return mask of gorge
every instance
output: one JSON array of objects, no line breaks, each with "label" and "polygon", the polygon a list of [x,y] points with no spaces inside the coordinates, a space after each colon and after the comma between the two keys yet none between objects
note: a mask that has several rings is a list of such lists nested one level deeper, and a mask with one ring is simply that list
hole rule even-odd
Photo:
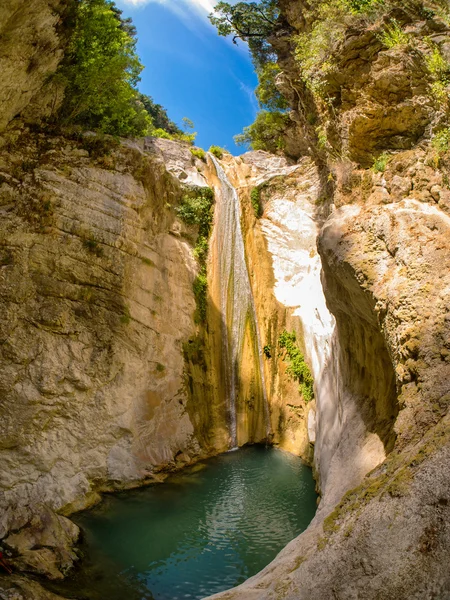
[{"label": "gorge", "polygon": [[[14,572],[0,572],[0,597],[9,600],[63,598],[46,586],[46,578],[57,582],[79,568],[79,529],[70,516],[101,501],[102,494],[162,483],[169,475],[236,447],[264,443],[300,457],[313,467],[320,502],[310,527],[286,546],[267,567],[236,588],[214,595],[214,599],[450,599],[450,419],[450,149],[444,145],[450,107],[436,89],[448,90],[448,80],[431,69],[430,55],[450,64],[450,24],[438,4],[389,4],[389,12],[371,20],[353,15],[342,22],[327,65],[316,66],[317,88],[306,85],[293,42],[294,36],[314,35],[319,21],[305,2],[280,0],[279,27],[270,42],[278,55],[277,85],[290,107],[281,151],[254,150],[235,157],[230,154],[197,156],[187,142],[151,137],[123,138],[44,126],[56,99],[51,76],[63,59],[67,37],[63,27],[70,2],[63,0],[7,0],[1,7],[0,224],[0,548]],[[404,37],[390,47],[382,40],[393,18]]]}]

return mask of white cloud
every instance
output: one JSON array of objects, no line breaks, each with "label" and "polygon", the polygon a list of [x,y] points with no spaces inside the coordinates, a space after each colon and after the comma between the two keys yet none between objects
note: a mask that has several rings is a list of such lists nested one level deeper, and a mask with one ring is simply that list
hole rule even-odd
[{"label": "white cloud", "polygon": [[243,91],[247,97],[252,108],[254,115],[255,118],[257,114],[259,109],[259,108],[254,89],[243,82],[239,80],[239,84],[241,91]]},{"label": "white cloud", "polygon": [[[152,3],[159,4],[165,6],[180,18],[186,26],[198,36],[204,39],[202,28],[197,27],[199,18],[205,24],[215,31],[215,27],[212,26],[207,18],[210,13],[214,12],[214,8],[219,0],[115,0],[121,9],[126,7],[140,9]],[[248,58],[248,48],[246,43],[243,42],[233,46]],[[225,41],[231,45],[232,40],[231,36],[228,36]],[[229,0],[231,4],[235,4],[239,0]]]},{"label": "white cloud", "polygon": [[202,16],[205,16],[213,11],[213,9],[216,3],[214,0],[122,0],[123,4],[130,6],[138,7],[146,5],[152,2],[162,4],[177,14],[183,14],[188,18],[193,11]]}]

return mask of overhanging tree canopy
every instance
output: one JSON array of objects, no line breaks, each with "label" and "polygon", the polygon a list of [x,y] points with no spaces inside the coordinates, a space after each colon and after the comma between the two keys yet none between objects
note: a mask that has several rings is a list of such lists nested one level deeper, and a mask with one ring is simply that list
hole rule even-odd
[{"label": "overhanging tree canopy", "polygon": [[262,0],[258,2],[239,2],[233,5],[221,0],[215,7],[214,12],[209,15],[210,22],[217,27],[219,35],[224,36],[232,35],[234,44],[239,39],[247,42],[251,51],[256,67],[259,68],[269,60],[273,59],[273,51],[269,43],[268,39],[273,32],[279,15],[279,11],[276,0]]}]

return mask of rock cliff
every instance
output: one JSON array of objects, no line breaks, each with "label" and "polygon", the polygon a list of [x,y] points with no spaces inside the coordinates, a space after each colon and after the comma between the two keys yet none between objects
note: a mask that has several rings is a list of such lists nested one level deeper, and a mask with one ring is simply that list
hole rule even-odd
[{"label": "rock cliff", "polygon": [[[326,386],[316,400],[315,465],[322,496],[317,515],[307,531],[289,545],[265,570],[234,590],[213,597],[226,599],[425,598],[450,598],[449,473],[450,425],[448,419],[450,367],[448,356],[449,330],[449,171],[446,150],[431,140],[446,123],[449,107],[435,96],[436,79],[430,71],[427,55],[431,50],[447,57],[449,36],[448,25],[432,11],[425,14],[419,6],[406,5],[371,21],[345,18],[325,63],[318,61],[317,72],[308,73],[320,87],[311,86],[295,57],[295,38],[314,30],[314,7],[288,1],[281,2],[283,26],[273,40],[283,70],[277,82],[290,103],[292,121],[285,146],[291,156],[309,155],[316,166],[318,187],[314,218],[320,229],[316,244],[322,263],[322,282],[327,305],[335,320],[335,328],[328,339],[331,349],[321,385]],[[405,36],[389,49],[381,40],[391,17]]]},{"label": "rock cliff", "polygon": [[[292,543],[261,573],[235,589],[214,597],[228,599],[450,598],[449,382],[450,378],[450,202],[448,153],[429,142],[445,123],[447,107],[439,98],[427,58],[435,47],[448,58],[449,32],[445,21],[430,13],[418,15],[409,5],[393,13],[406,38],[389,49],[379,40],[388,18],[367,22],[355,18],[340,24],[331,67],[318,64],[321,95],[307,85],[295,56],[294,38],[313,31],[312,7],[282,0],[282,26],[273,40],[282,70],[278,83],[293,108],[286,146],[290,160],[255,151],[236,158],[225,155],[220,165],[239,194],[242,232],[260,339],[246,322],[237,389],[238,444],[265,440],[313,460],[322,502],[309,529]],[[49,134],[29,125],[50,110],[46,82],[62,56],[65,40],[60,20],[70,3],[34,1],[25,12],[23,3],[11,0],[0,9],[5,51],[0,57],[3,86],[0,156],[0,382],[1,428],[0,535],[16,569],[60,579],[77,557],[72,548],[79,534],[66,515],[98,500],[100,492],[162,479],[164,472],[229,448],[230,434],[222,351],[224,334],[215,267],[220,255],[213,230],[207,274],[209,289],[205,323],[195,322],[194,282],[199,270],[193,251],[197,230],[180,220],[177,210],[187,189],[208,185],[221,192],[214,163],[195,159],[185,144],[151,139],[118,142],[88,134],[81,136]],[[288,373],[286,356],[278,344],[282,331],[293,331],[314,376],[315,400],[308,402]],[[6,598],[56,598],[29,579],[0,577],[0,593]],[[264,415],[264,385],[269,404],[269,436]],[[262,376],[258,366],[260,348],[264,348]],[[20,40],[18,57],[10,50]]]},{"label": "rock cliff", "polygon": [[[150,476],[153,469],[169,464],[178,453],[184,463],[200,452],[186,408],[187,398],[184,389],[182,343],[195,331],[192,284],[197,268],[189,243],[181,236],[183,226],[169,207],[178,204],[182,193],[180,182],[167,172],[157,143],[126,144],[95,160],[79,143],[39,136],[45,147],[23,133],[22,144],[2,156],[2,376],[2,455],[5,468],[2,472],[2,533],[27,518],[20,508],[40,501],[57,510],[91,501],[96,488],[126,485]],[[86,138],[84,146],[95,145],[95,138]]]}]

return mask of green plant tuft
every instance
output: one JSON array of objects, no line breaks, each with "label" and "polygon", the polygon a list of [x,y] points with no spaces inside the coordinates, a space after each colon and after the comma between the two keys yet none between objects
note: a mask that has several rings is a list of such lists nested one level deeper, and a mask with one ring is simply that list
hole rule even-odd
[{"label": "green plant tuft", "polygon": [[263,348],[263,353],[266,357],[267,359],[271,359],[271,346],[267,344]]},{"label": "green plant tuft", "polygon": [[434,149],[440,154],[444,154],[450,150],[450,127],[442,130],[433,137],[431,142]]},{"label": "green plant tuft", "polygon": [[145,264],[149,266],[155,267],[155,263],[150,259],[146,257],[141,257],[141,261]]},{"label": "green plant tuft", "polygon": [[296,335],[294,331],[290,333],[285,329],[279,336],[278,344],[279,348],[285,350],[284,360],[288,360],[289,364],[287,369],[287,373],[300,384],[299,389],[306,403],[314,399],[313,380],[311,372],[296,342]]},{"label": "green plant tuft", "polygon": [[120,320],[124,325],[128,325],[131,321],[131,316],[129,308],[127,305],[125,305],[122,310],[123,311],[121,317],[120,315]]},{"label": "green plant tuft", "polygon": [[193,285],[193,289],[196,302],[196,311],[194,315],[194,319],[196,323],[205,323],[207,315],[207,291],[208,287],[207,280],[206,268],[204,267],[197,276],[194,281]]},{"label": "green plant tuft", "polygon": [[260,218],[262,216],[263,212],[262,206],[261,203],[261,188],[259,186],[252,188],[251,195],[251,201],[256,218]]},{"label": "green plant tuft", "polygon": [[408,45],[410,41],[410,36],[404,32],[399,24],[396,19],[392,19],[386,27],[383,32],[378,35],[378,39],[382,42],[385,47],[389,49],[397,47],[404,46]]},{"label": "green plant tuft", "polygon": [[377,157],[374,161],[372,168],[373,171],[377,173],[378,172],[384,172],[389,161],[391,157],[388,153],[383,153]]},{"label": "green plant tuft", "polygon": [[219,159],[219,160],[223,158],[224,150],[224,149],[218,146],[213,145],[209,147],[209,152]]},{"label": "green plant tuft", "polygon": [[439,103],[443,104],[449,101],[448,87],[450,84],[450,64],[442,54],[440,49],[429,37],[424,40],[432,51],[424,58],[427,69],[433,80],[431,84],[431,91],[433,96]]},{"label": "green plant tuft", "polygon": [[208,252],[208,242],[213,219],[213,211],[214,193],[212,189],[207,187],[199,187],[197,186],[190,189],[188,193],[183,197],[182,203],[176,210],[179,216],[186,224],[198,226],[198,234],[196,243],[194,249],[194,255],[198,261],[200,266],[200,271],[193,284],[193,289],[196,302],[196,310],[194,318],[197,323],[205,323],[207,314],[207,279],[206,264]]},{"label": "green plant tuft", "polygon": [[205,151],[201,148],[191,148],[190,151],[193,156],[203,161],[204,162],[206,162],[206,155]]},{"label": "green plant tuft", "polygon": [[92,237],[83,240],[83,246],[90,252],[94,254],[99,257],[103,256],[103,250],[100,245],[99,242]]}]

